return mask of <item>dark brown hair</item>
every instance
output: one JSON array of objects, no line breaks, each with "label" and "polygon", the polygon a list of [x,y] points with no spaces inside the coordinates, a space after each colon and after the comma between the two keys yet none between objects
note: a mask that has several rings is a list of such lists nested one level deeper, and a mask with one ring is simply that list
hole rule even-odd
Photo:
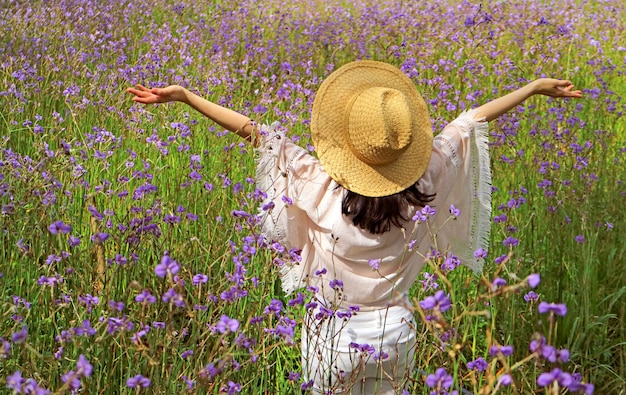
[{"label": "dark brown hair", "polygon": [[381,234],[390,230],[392,225],[398,227],[402,227],[404,223],[409,220],[408,211],[410,206],[421,208],[434,199],[435,194],[426,194],[421,192],[415,183],[412,186],[402,191],[392,195],[381,197],[369,197],[363,196],[348,190],[347,191],[342,203],[342,214],[351,217],[353,224],[373,234]]}]

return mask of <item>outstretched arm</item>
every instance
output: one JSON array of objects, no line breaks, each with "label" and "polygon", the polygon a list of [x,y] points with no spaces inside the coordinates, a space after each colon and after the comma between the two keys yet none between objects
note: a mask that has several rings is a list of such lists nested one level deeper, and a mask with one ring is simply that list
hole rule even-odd
[{"label": "outstretched arm", "polygon": [[483,105],[477,108],[477,114],[474,119],[480,119],[484,117],[487,121],[493,120],[520,104],[528,98],[536,94],[539,94],[554,97],[568,97],[579,98],[583,96],[581,90],[573,90],[574,86],[570,81],[546,78],[542,78],[534,81],[517,90]]},{"label": "outstretched arm", "polygon": [[257,142],[256,136],[257,130],[251,122],[250,118],[235,111],[231,110],[209,101],[197,95],[178,85],[173,85],[163,88],[147,88],[139,84],[134,88],[128,88],[127,91],[135,96],[131,99],[137,102],[146,104],[163,103],[175,101],[179,101],[187,104],[199,112],[226,129],[237,134],[248,141]]}]

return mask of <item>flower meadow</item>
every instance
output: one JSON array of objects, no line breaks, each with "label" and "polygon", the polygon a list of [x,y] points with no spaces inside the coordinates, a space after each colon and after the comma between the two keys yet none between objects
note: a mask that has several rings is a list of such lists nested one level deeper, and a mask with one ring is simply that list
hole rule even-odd
[{"label": "flower meadow", "polygon": [[[414,80],[429,105],[435,133],[460,113],[542,76],[569,79],[585,94],[578,102],[535,97],[489,125],[493,178],[493,212],[490,251],[476,251],[486,268],[478,277],[443,250],[434,250],[411,294],[417,319],[416,369],[407,377],[407,391],[412,394],[571,393],[626,394],[626,256],[624,242],[626,191],[626,6],[619,1],[447,1],[290,1],[240,2],[62,0],[55,2],[0,1],[0,292],[0,393],[39,394],[86,393],[115,394],[130,393],[292,394],[310,388],[300,369],[300,330],[304,311],[313,308],[310,289],[283,295],[279,279],[280,266],[299,259],[298,253],[260,235],[259,220],[264,193],[256,187],[253,148],[182,105],[141,106],[132,102],[125,89],[138,83],[153,87],[178,84],[262,122],[279,122],[293,140],[313,151],[308,135],[310,110],[318,84],[335,68],[355,59],[375,59],[396,65]],[[450,227],[459,214],[454,207],[426,208],[416,213],[417,226],[427,226],[431,210],[450,210]],[[354,344],[355,358],[386,358],[369,344]],[[359,311],[330,311],[322,315],[348,319]]]}]

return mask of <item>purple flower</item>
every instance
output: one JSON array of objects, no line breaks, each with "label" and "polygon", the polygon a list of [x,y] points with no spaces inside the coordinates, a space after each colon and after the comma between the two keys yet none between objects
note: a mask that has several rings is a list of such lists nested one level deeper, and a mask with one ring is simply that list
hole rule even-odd
[{"label": "purple flower", "polygon": [[332,317],[336,314],[335,313],[332,309],[327,308],[323,306],[319,306],[319,312],[315,314],[315,319],[319,321],[321,321],[327,317]]},{"label": "purple flower", "polygon": [[97,296],[93,296],[89,294],[84,295],[86,296],[79,296],[78,299],[80,303],[85,305],[87,307],[87,311],[90,312],[92,311],[93,307],[94,306],[98,305],[99,301],[99,299]]},{"label": "purple flower", "polygon": [[127,386],[130,388],[136,388],[141,387],[146,388],[150,386],[150,379],[141,375],[142,374],[138,374],[133,377],[132,377],[127,380]]},{"label": "purple flower", "polygon": [[537,301],[539,297],[540,296],[533,291],[529,291],[528,293],[524,295],[524,300],[528,302],[533,301]]},{"label": "purple flower", "polygon": [[451,204],[449,210],[452,216],[456,218],[460,215],[460,210],[455,207],[454,204]]},{"label": "purple flower", "polygon": [[300,305],[304,304],[304,294],[301,293],[301,292],[297,292],[299,293],[293,298],[288,301],[289,306],[293,306]]},{"label": "purple flower", "polygon": [[508,218],[506,214],[502,214],[498,216],[495,216],[493,220],[494,220],[495,223],[499,223],[506,222]]},{"label": "purple flower", "polygon": [[493,281],[491,285],[491,291],[494,292],[500,287],[505,286],[507,281],[499,277],[496,277]]},{"label": "purple flower", "polygon": [[313,388],[314,383],[313,380],[308,380],[310,381],[304,382],[301,385],[301,390],[304,391],[308,390],[309,389]]},{"label": "purple flower", "polygon": [[71,387],[74,391],[75,390],[81,387],[81,383],[79,378],[75,371],[71,370],[70,371],[62,375],[61,380],[64,383],[69,383],[70,389]]},{"label": "purple flower", "polygon": [[16,244],[18,248],[19,248],[21,252],[28,252],[30,248],[29,246],[23,243],[23,239],[21,237],[17,242]]},{"label": "purple flower", "polygon": [[503,386],[507,386],[511,384],[512,382],[512,378],[510,374],[504,374],[499,377],[498,378],[498,383]]},{"label": "purple flower", "polygon": [[360,344],[355,342],[350,342],[349,347],[357,350],[365,354],[372,354],[376,352],[375,347],[367,343]]},{"label": "purple flower", "polygon": [[100,232],[97,233],[91,236],[91,241],[96,244],[101,244],[105,242],[108,239],[109,235],[108,233]]},{"label": "purple flower", "polygon": [[92,370],[92,366],[86,358],[81,354],[78,359],[76,366],[77,375],[83,377],[87,377],[91,376]]},{"label": "purple flower", "polygon": [[538,307],[538,311],[541,315],[542,314],[550,312],[560,316],[565,316],[567,312],[567,308],[565,304],[561,304],[544,302],[540,302],[539,306]]},{"label": "purple flower", "polygon": [[532,340],[529,345],[530,350],[534,353],[539,353],[541,357],[542,357],[550,362],[554,363],[558,361],[564,363],[568,361],[570,356],[569,350],[565,349],[556,350],[553,346],[547,344],[545,337],[542,336],[538,339]]},{"label": "purple flower", "polygon": [[196,181],[201,181],[202,179],[202,178],[201,174],[196,171],[197,170],[193,170],[189,173],[188,177],[193,180]]},{"label": "purple flower", "polygon": [[134,328],[134,323],[128,319],[126,315],[120,318],[116,317],[110,317],[106,320],[107,326],[107,330],[106,328],[108,334],[114,334],[123,331],[130,331]]},{"label": "purple flower", "polygon": [[425,205],[421,210],[416,211],[415,215],[412,218],[413,221],[420,222],[424,222],[428,220],[428,217],[434,215],[437,211],[429,205]]},{"label": "purple flower", "polygon": [[269,305],[265,307],[264,312],[265,315],[275,314],[278,317],[283,308],[283,302],[277,299],[272,299]]},{"label": "purple flower", "polygon": [[27,329],[28,331],[28,329],[27,325],[25,325],[17,332],[12,334],[12,341],[15,343],[23,343],[26,339],[28,335]]},{"label": "purple flower", "polygon": [[576,236],[575,236],[574,240],[576,241],[574,242],[580,243],[584,243],[585,241],[585,239],[583,235],[578,235]]},{"label": "purple flower", "polygon": [[489,349],[489,355],[492,356],[497,356],[499,352],[501,354],[503,355],[501,356],[507,357],[513,354],[513,347],[509,345],[499,346],[495,345],[497,346],[491,346]]},{"label": "purple flower", "polygon": [[110,300],[109,302],[109,306],[112,310],[121,311],[119,312],[123,311],[125,306],[123,302],[118,302],[114,300]]},{"label": "purple flower", "polygon": [[499,265],[500,264],[504,263],[504,262],[508,261],[509,256],[506,254],[500,256],[495,258],[494,262]]},{"label": "purple flower", "polygon": [[389,358],[389,354],[381,350],[382,351],[375,352],[373,355],[374,362],[375,361],[383,361],[388,359]]},{"label": "purple flower", "polygon": [[439,290],[432,296],[428,296],[423,300],[419,302],[420,307],[425,310],[437,308],[442,312],[448,310],[451,306],[451,302],[450,300],[443,290]]},{"label": "purple flower", "polygon": [[480,248],[475,251],[474,252],[474,257],[477,258],[486,258],[488,254],[487,251],[482,248]]},{"label": "purple flower", "polygon": [[216,330],[222,334],[225,334],[229,332],[236,332],[238,329],[240,324],[238,320],[233,318],[232,319],[230,318],[226,315],[222,315],[220,319],[220,320],[216,326]]},{"label": "purple flower", "polygon": [[565,363],[569,361],[570,355],[569,350],[565,349],[560,349],[557,353],[557,358],[561,363]]},{"label": "purple flower", "polygon": [[286,322],[286,325],[282,324],[278,324],[276,327],[275,331],[273,331],[275,335],[283,339],[289,344],[293,343],[293,339],[295,334],[294,332],[295,322],[289,323],[291,322]]},{"label": "purple flower", "polygon": [[335,290],[339,289],[343,289],[343,283],[342,281],[337,279],[334,279],[329,282],[330,287]]},{"label": "purple flower", "polygon": [[6,359],[9,357],[10,351],[11,346],[9,342],[0,337],[0,359]]},{"label": "purple flower", "polygon": [[192,280],[192,284],[195,286],[196,286],[207,283],[208,281],[208,276],[200,273],[193,276]]},{"label": "purple flower", "polygon": [[90,321],[86,319],[82,321],[82,325],[79,327],[74,328],[74,333],[78,336],[92,336],[96,334],[96,330],[92,327]]},{"label": "purple flower", "polygon": [[181,378],[185,381],[187,390],[189,391],[193,390],[194,386],[195,386],[195,382],[184,375],[182,375]]},{"label": "purple flower", "polygon": [[556,349],[552,346],[550,345],[544,344],[540,349],[542,357],[550,362],[555,363],[557,360],[557,353]]},{"label": "purple flower", "polygon": [[509,236],[502,242],[502,243],[504,247],[514,247],[518,245],[519,244],[519,240],[513,237]]},{"label": "purple flower", "polygon": [[63,259],[61,257],[54,254],[50,254],[47,258],[45,262],[46,265],[50,265],[55,262],[59,262]]},{"label": "purple flower", "polygon": [[419,281],[422,285],[422,289],[425,290],[431,289],[436,290],[439,286],[437,282],[438,276],[436,275],[431,274],[427,272],[424,272],[423,276],[425,280],[419,280]]},{"label": "purple flower", "polygon": [[581,383],[580,380],[581,379],[580,374],[572,374],[572,381],[568,387],[569,391],[572,392],[583,392],[587,395],[591,395],[593,394],[595,389],[594,385],[590,383],[586,384]]},{"label": "purple flower", "polygon": [[24,394],[44,395],[48,395],[52,393],[51,392],[45,388],[39,387],[38,383],[33,378],[29,378],[24,381],[23,387],[22,389]]},{"label": "purple flower", "polygon": [[232,381],[229,380],[226,387],[225,385],[222,389],[222,390],[230,395],[241,392],[241,385]]},{"label": "purple flower", "polygon": [[529,275],[526,280],[528,284],[531,288],[535,288],[539,285],[540,281],[540,275],[536,273]]},{"label": "purple flower", "polygon": [[541,349],[546,343],[546,340],[544,336],[540,336],[539,338],[531,341],[529,345],[529,347],[532,352],[536,352],[536,351]]},{"label": "purple flower", "polygon": [[172,303],[177,307],[185,307],[185,303],[184,298],[182,295],[177,293],[173,288],[169,288],[162,296],[162,301],[166,303]]},{"label": "purple flower", "polygon": [[13,374],[8,376],[7,379],[7,387],[14,390],[16,394],[17,393],[21,393],[22,389],[22,382],[23,384],[24,380],[22,377],[21,372],[18,370],[13,373]]},{"label": "purple flower", "polygon": [[131,339],[135,344],[139,344],[141,338],[145,336],[150,330],[150,326],[146,325],[142,329],[138,331],[133,334]]},{"label": "purple flower", "polygon": [[421,211],[422,213],[423,214],[427,216],[433,216],[437,213],[436,212],[435,208],[434,208],[429,205],[427,205],[423,207]]},{"label": "purple flower", "polygon": [[168,273],[172,275],[178,273],[180,269],[180,265],[167,254],[162,257],[160,264],[155,267],[155,274],[161,278],[165,277]]},{"label": "purple flower", "polygon": [[373,259],[368,261],[369,266],[375,271],[379,270],[379,267],[380,259]]},{"label": "purple flower", "polygon": [[446,257],[444,261],[441,265],[441,269],[446,272],[452,271],[461,265],[461,261],[456,256],[452,255]]},{"label": "purple flower", "polygon": [[447,389],[451,387],[453,383],[453,377],[446,372],[445,368],[438,368],[435,373],[427,376],[426,381],[426,385],[431,388],[442,388]]},{"label": "purple flower", "polygon": [[154,303],[156,302],[156,298],[148,291],[147,290],[143,290],[140,294],[136,295],[135,300],[136,302],[141,303]]},{"label": "purple flower", "polygon": [[92,217],[96,218],[97,220],[102,221],[104,218],[103,214],[102,214],[99,212],[97,210],[94,206],[90,205],[88,205],[88,211],[91,213]]},{"label": "purple flower", "polygon": [[71,232],[73,228],[69,225],[68,225],[61,221],[56,221],[51,224],[50,224],[48,228],[51,234],[55,235],[58,234],[67,234]]},{"label": "purple flower", "polygon": [[572,382],[572,377],[569,373],[563,372],[560,368],[555,368],[550,372],[546,372],[541,374],[537,379],[537,386],[544,387],[552,385],[552,383],[556,381],[560,386],[564,387],[568,387]]},{"label": "purple flower", "polygon": [[476,370],[479,372],[481,372],[487,369],[488,365],[486,361],[481,357],[480,357],[475,360],[467,363],[467,368],[470,370]]},{"label": "purple flower", "polygon": [[181,220],[180,216],[174,215],[172,215],[168,213],[169,214],[166,214],[163,221],[169,224],[175,224],[180,222]]},{"label": "purple flower", "polygon": [[81,242],[81,239],[72,235],[70,235],[68,239],[68,243],[70,247],[74,247],[78,246]]}]

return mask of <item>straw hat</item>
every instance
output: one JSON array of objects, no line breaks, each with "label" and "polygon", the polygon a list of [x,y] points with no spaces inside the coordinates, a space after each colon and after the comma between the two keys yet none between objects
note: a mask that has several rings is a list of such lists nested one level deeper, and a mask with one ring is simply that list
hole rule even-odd
[{"label": "straw hat", "polygon": [[388,196],[401,191],[416,183],[428,167],[432,150],[433,134],[426,104],[411,80],[398,69],[388,64],[374,61],[358,61],[344,65],[332,73],[321,85],[316,95],[312,110],[311,135],[319,159],[323,167],[335,181],[345,188],[358,194],[370,197]]}]

